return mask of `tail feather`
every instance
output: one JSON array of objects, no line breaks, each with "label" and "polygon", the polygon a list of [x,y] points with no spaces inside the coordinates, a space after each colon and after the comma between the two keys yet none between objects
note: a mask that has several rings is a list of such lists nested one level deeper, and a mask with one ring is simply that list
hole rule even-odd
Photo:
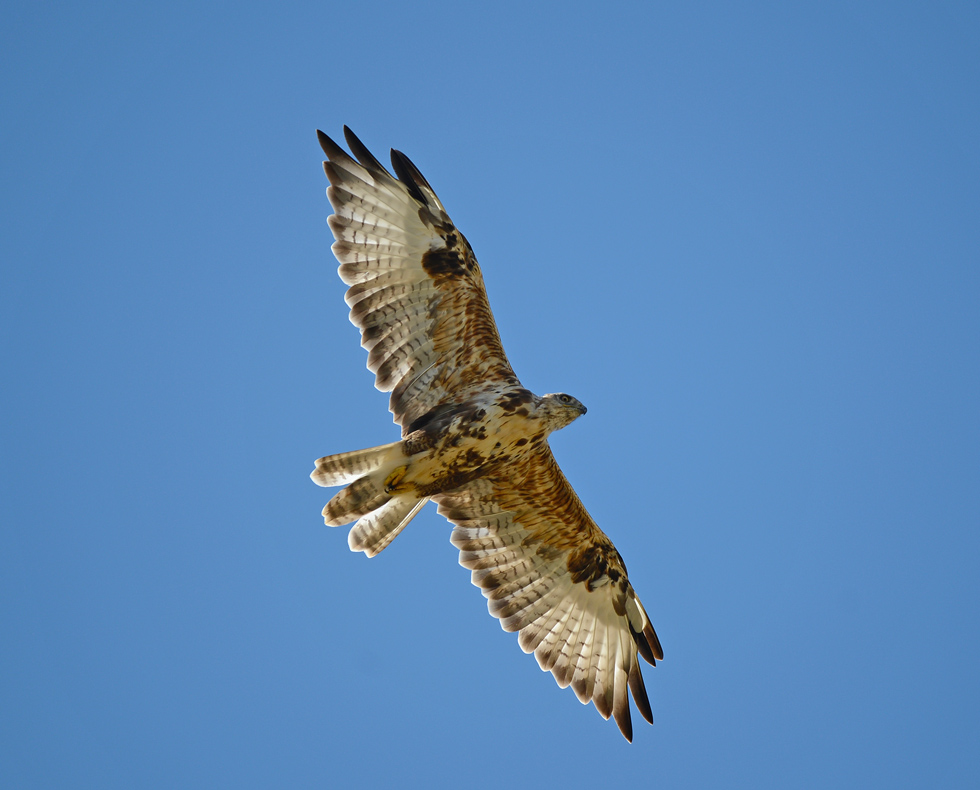
[{"label": "tail feather", "polygon": [[391,499],[379,508],[359,519],[349,533],[348,542],[352,551],[363,551],[368,557],[372,557],[387,547],[418,513],[428,500],[428,497],[416,500],[412,495],[401,495]]},{"label": "tail feather", "polygon": [[392,496],[384,490],[382,482],[372,474],[355,480],[351,485],[337,493],[325,506],[322,512],[326,526],[338,526],[349,523],[376,510],[390,501]]},{"label": "tail feather", "polygon": [[346,485],[380,468],[394,455],[401,454],[394,451],[401,443],[395,442],[386,445],[328,456],[319,459],[315,462],[316,468],[311,474],[311,479],[320,486],[328,487]]},{"label": "tail feather", "polygon": [[357,521],[347,537],[352,551],[363,551],[370,557],[382,551],[407,525],[428,501],[428,497],[420,498],[408,491],[396,491],[393,482],[405,474],[407,460],[401,442],[319,458],[311,477],[320,486],[347,486],[332,497],[322,511],[325,525],[338,526]]}]

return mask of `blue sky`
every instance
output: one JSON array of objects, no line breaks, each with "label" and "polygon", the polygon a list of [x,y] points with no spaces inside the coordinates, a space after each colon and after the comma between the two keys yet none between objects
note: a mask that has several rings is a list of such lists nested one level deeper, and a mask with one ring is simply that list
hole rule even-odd
[{"label": "blue sky", "polygon": [[[2,446],[0,457],[0,784],[6,787],[554,786],[766,787],[975,787],[980,781],[977,654],[980,577],[980,11],[974,3],[837,3],[535,4],[364,3],[215,4],[22,4],[5,9],[0,39],[0,195]],[[645,673],[656,725],[637,722],[633,744],[543,673],[490,616],[431,506],[378,558],[349,553],[344,529],[323,528],[319,512],[329,494],[307,478],[316,456],[392,441],[397,435],[348,319],[325,220],[329,212],[315,127],[338,138],[346,122],[382,160],[390,146],[407,152],[428,178],[479,255],[504,344],[525,386],[576,395],[590,412],[551,441],[576,491],[619,548],[664,645],[665,661]]]}]

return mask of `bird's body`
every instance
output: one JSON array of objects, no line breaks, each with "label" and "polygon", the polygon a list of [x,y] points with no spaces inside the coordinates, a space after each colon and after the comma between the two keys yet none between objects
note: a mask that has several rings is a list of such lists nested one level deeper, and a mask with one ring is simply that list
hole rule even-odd
[{"label": "bird's body", "polygon": [[[387,493],[410,491],[420,498],[429,497],[457,488],[506,464],[517,469],[528,454],[554,430],[570,422],[586,410],[579,402],[565,395],[539,397],[525,389],[512,389],[504,392],[493,391],[481,393],[457,404],[445,404],[430,411],[412,424],[406,437],[398,443],[404,462],[389,474],[384,486]],[[567,403],[560,402],[558,397],[569,398]],[[322,458],[317,464],[330,460]]]},{"label": "bird's body", "polygon": [[520,632],[519,644],[564,686],[571,685],[582,702],[593,701],[604,718],[614,715],[625,737],[632,738],[627,687],[644,717],[653,721],[637,658],[640,654],[651,664],[663,655],[657,636],[629,581],[620,555],[589,515],[559,469],[546,438],[587,411],[579,401],[563,393],[538,396],[522,387],[504,355],[474,254],[423,177],[405,155],[392,151],[396,180],[345,127],[356,161],[320,132],[334,213],[330,219],[353,322],[360,328],[379,390],[391,391],[391,407],[403,437],[392,444],[320,458],[311,477],[321,486],[345,486],[323,509],[324,520],[331,527],[356,521],[348,536],[350,548],[374,556],[388,545],[431,498],[455,527],[451,538],[504,630]]}]

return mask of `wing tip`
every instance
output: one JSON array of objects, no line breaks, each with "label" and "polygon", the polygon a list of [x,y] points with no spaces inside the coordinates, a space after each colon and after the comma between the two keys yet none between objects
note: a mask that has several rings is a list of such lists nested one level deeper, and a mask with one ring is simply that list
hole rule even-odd
[{"label": "wing tip", "polygon": [[[663,660],[664,656],[662,647],[658,637],[651,623],[648,621],[643,630],[643,635],[654,657],[658,660]],[[655,661],[650,663],[655,665]]]},{"label": "wing tip", "polygon": [[627,619],[627,624],[634,642],[640,655],[652,666],[656,666],[657,660],[663,660],[663,650],[658,637],[652,625],[644,613],[644,622],[639,632]]},{"label": "wing tip", "polygon": [[318,141],[325,155],[330,159],[335,158],[344,154],[343,149],[333,140],[320,129],[316,129]]},{"label": "wing tip", "polygon": [[[402,184],[413,198],[423,205],[433,209],[444,211],[433,189],[416,165],[403,153],[395,149],[390,149],[391,160],[395,175],[394,177],[348,126],[344,125],[343,129],[346,142],[356,161],[370,172],[393,179],[397,176],[398,181]],[[321,130],[316,129],[317,138],[324,153],[330,161],[353,161],[349,154],[336,142]]]},{"label": "wing tip", "polygon": [[348,126],[344,125],[344,131],[345,139],[350,149],[360,164],[376,174],[382,174],[390,178],[391,174],[387,170]]},{"label": "wing tip", "polygon": [[413,197],[425,206],[431,206],[431,202],[423,191],[422,186],[426,187],[430,193],[434,191],[418,169],[406,155],[396,149],[391,149],[390,154],[392,165],[398,178],[405,186]]},{"label": "wing tip", "polygon": [[645,720],[653,725],[653,716],[651,707],[639,663],[634,660],[632,667],[628,676],[628,683],[635,703],[638,710]]}]

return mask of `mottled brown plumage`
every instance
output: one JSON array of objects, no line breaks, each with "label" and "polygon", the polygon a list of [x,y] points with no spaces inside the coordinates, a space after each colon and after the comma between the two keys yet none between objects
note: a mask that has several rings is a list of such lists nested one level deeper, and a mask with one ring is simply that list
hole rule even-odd
[{"label": "mottled brown plumage", "polygon": [[392,151],[393,177],[345,126],[346,140],[356,160],[320,131],[333,214],[329,219],[352,322],[360,329],[377,388],[391,392],[390,407],[403,438],[389,445],[320,458],[311,477],[322,486],[347,485],[323,508],[325,523],[334,526],[357,520],[348,537],[351,548],[373,556],[388,545],[431,497],[455,527],[451,539],[504,629],[519,632],[519,644],[564,687],[570,685],[583,703],[591,701],[605,718],[614,717],[627,740],[633,738],[627,688],[643,717],[653,719],[637,656],[653,664],[664,655],[650,620],[631,587],[622,558],[582,505],[551,453],[546,437],[586,412],[577,400],[562,393],[540,397],[521,387],[503,351],[474,253],[419,170],[400,152]]}]

